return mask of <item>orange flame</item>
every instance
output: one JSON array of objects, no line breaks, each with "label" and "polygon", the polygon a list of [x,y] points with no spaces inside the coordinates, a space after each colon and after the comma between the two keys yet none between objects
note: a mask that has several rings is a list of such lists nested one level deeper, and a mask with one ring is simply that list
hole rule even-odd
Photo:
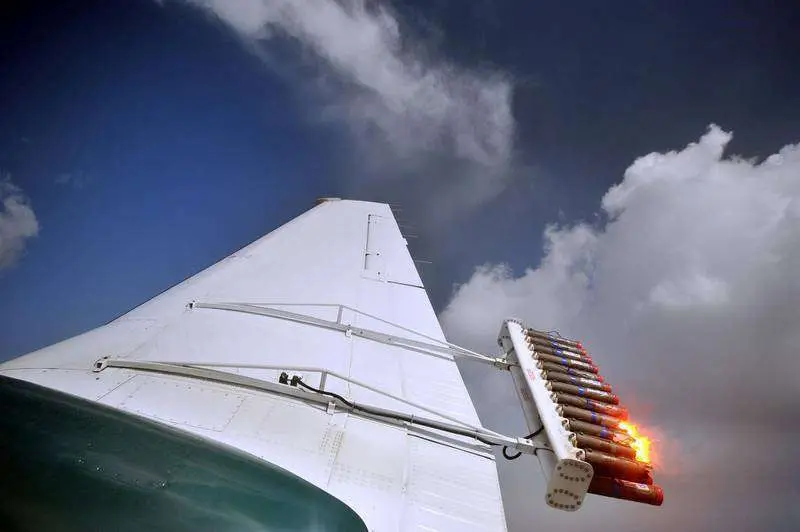
[{"label": "orange flame", "polygon": [[627,422],[623,421],[619,423],[619,428],[623,429],[633,440],[632,446],[636,453],[636,460],[645,463],[651,463],[651,439],[640,434],[637,426]]}]

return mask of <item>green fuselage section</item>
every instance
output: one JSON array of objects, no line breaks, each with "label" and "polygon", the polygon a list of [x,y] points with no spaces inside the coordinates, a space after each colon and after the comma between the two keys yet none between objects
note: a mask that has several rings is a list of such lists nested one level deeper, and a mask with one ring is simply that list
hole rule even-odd
[{"label": "green fuselage section", "polygon": [[84,531],[99,530],[122,531],[158,530],[269,531],[360,531],[368,529],[354,511],[333,496],[285,470],[234,450],[123,412],[27,382],[0,376],[0,530]]}]

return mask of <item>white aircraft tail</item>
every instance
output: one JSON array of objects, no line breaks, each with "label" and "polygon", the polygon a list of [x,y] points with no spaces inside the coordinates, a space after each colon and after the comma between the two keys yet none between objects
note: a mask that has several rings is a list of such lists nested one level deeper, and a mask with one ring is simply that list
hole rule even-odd
[{"label": "white aircraft tail", "polygon": [[[258,529],[268,524],[286,529],[498,531],[506,528],[493,447],[539,457],[548,480],[546,504],[564,510],[578,510],[588,492],[633,499],[637,489],[655,504],[658,493],[650,477],[635,476],[648,468],[627,455],[633,447],[607,426],[622,410],[611,405],[595,373],[588,372],[576,389],[569,373],[593,368],[582,350],[562,339],[545,337],[513,320],[504,323],[499,340],[506,356],[494,358],[447,342],[389,205],[327,198],[303,215],[102,327],[0,365],[0,394],[20,415],[4,416],[1,444],[13,454],[0,462],[1,473],[31,479],[26,493],[35,496],[56,470],[87,481],[83,488],[55,493],[48,504],[61,506],[58,515],[82,530],[94,515],[105,528],[196,528],[204,523],[212,528]],[[497,433],[482,426],[454,360],[463,356],[512,373],[532,435],[522,438]],[[20,501],[0,496],[0,526],[21,526],[44,515],[37,501]],[[161,513],[138,512],[135,522],[121,510],[125,503],[91,504],[117,492],[132,505],[145,489],[158,490]],[[77,498],[88,502],[79,512],[70,512]],[[315,503],[299,518],[305,500]],[[149,452],[131,452],[124,442]]]}]

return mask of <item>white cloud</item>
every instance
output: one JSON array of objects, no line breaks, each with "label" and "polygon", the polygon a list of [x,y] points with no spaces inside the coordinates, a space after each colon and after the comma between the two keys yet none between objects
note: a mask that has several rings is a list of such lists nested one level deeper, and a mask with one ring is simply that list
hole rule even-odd
[{"label": "white cloud", "polygon": [[0,179],[0,270],[14,265],[24,251],[27,239],[38,235],[39,226],[36,217],[26,198],[19,187],[11,183],[9,177]]},{"label": "white cloud", "polygon": [[[621,183],[611,188],[601,201],[608,220],[602,228],[580,224],[546,229],[546,251],[540,264],[516,276],[505,266],[487,265],[478,268],[470,280],[459,288],[440,317],[450,340],[493,351],[499,321],[513,315],[530,324],[587,340],[602,370],[631,408],[633,417],[662,427],[666,446],[679,449],[686,465],[675,472],[676,453],[667,461],[660,478],[668,494],[664,508],[648,517],[649,530],[703,526],[670,510],[670,493],[681,501],[702,501],[729,513],[725,520],[744,519],[736,527],[766,518],[766,500],[787,500],[786,493],[798,495],[792,475],[799,474],[797,461],[786,465],[778,449],[787,449],[798,428],[786,420],[796,418],[800,397],[800,354],[800,145],[787,146],[761,163],[722,155],[732,136],[713,125],[700,141],[680,151],[641,157],[628,168]],[[608,509],[608,530],[640,530],[641,512],[616,512]],[[725,498],[750,497],[750,505],[738,507]],[[772,521],[789,511],[771,505]],[[737,442],[724,435],[739,434]]]},{"label": "white cloud", "polygon": [[680,278],[675,281],[665,280],[657,285],[651,292],[647,302],[657,306],[670,307],[682,307],[689,308],[695,305],[714,304],[721,304],[728,301],[728,291],[727,284],[722,280],[708,277],[696,271],[692,276]]},{"label": "white cloud", "polygon": [[76,171],[60,173],[54,180],[54,184],[67,187],[77,189],[81,189],[88,184],[89,184],[90,180],[89,176],[81,170]]},{"label": "white cloud", "polygon": [[361,165],[371,163],[381,172],[372,172],[373,177],[405,175],[426,169],[430,182],[441,177],[433,175],[432,166],[443,157],[454,162],[449,167],[463,176],[450,180],[451,198],[458,193],[458,207],[470,206],[492,198],[502,190],[512,151],[514,127],[511,105],[512,88],[508,80],[494,73],[470,71],[445,62],[435,60],[418,44],[405,39],[397,18],[382,4],[360,0],[245,0],[234,2],[226,0],[185,0],[212,13],[258,49],[263,50],[276,39],[287,39],[300,46],[325,77],[333,73],[334,83],[327,83],[325,116],[333,116],[347,125],[359,144]]}]

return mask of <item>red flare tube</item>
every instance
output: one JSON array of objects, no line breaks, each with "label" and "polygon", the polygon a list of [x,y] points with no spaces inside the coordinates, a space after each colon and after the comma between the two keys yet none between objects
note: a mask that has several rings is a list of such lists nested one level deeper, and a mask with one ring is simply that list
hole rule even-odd
[{"label": "red flare tube", "polygon": [[585,455],[585,461],[592,465],[595,475],[620,479],[638,483],[653,484],[652,472],[652,468],[643,463],[609,454],[589,448],[584,449]]},{"label": "red flare tube", "polygon": [[624,407],[611,405],[583,397],[577,396],[571,394],[556,392],[556,401],[558,404],[575,406],[617,418],[621,420],[628,420],[628,410]]},{"label": "red flare tube", "polygon": [[600,374],[581,370],[550,362],[540,361],[539,365],[540,369],[544,369],[546,371],[553,371],[565,373],[569,375],[597,380],[597,381],[604,382],[604,378]]},{"label": "red flare tube", "polygon": [[536,357],[544,362],[548,362],[596,374],[598,372],[598,368],[592,364],[564,357],[540,353],[536,353]]},{"label": "red flare tube", "polygon": [[589,448],[631,460],[635,460],[636,454],[635,449],[625,445],[617,444],[602,438],[582,433],[576,433],[577,447],[584,449]]},{"label": "red flare tube", "polygon": [[664,498],[663,489],[656,485],[650,484],[637,483],[615,478],[598,476],[594,476],[588,488],[588,493],[609,497],[643,503],[661,507]]},{"label": "red flare tube", "polygon": [[549,389],[556,392],[561,392],[598,401],[615,405],[619,405],[619,398],[614,394],[592,388],[585,388],[561,382],[551,382],[546,383]]},{"label": "red flare tube", "polygon": [[551,381],[562,382],[579,386],[596,389],[611,393],[613,388],[609,385],[590,378],[576,376],[558,371],[553,371],[545,370],[546,378]]},{"label": "red flare tube", "polygon": [[564,349],[541,345],[534,342],[529,342],[529,346],[532,346],[534,350],[540,353],[548,354],[556,356],[560,356],[592,364],[593,360],[589,355],[585,354],[577,353]]},{"label": "red flare tube", "polygon": [[526,334],[528,336],[536,337],[541,338],[545,340],[563,344],[569,346],[576,347],[582,350],[582,346],[581,342],[561,337],[556,335],[533,329],[527,329]]},{"label": "red flare tube", "polygon": [[593,423],[576,419],[568,419],[568,431],[584,433],[601,438],[620,445],[624,445],[629,446],[635,441],[630,435],[625,432],[619,431]]},{"label": "red flare tube", "polygon": [[562,417],[579,420],[614,429],[618,428],[620,421],[619,419],[599,413],[569,405],[559,405],[558,408]]}]

